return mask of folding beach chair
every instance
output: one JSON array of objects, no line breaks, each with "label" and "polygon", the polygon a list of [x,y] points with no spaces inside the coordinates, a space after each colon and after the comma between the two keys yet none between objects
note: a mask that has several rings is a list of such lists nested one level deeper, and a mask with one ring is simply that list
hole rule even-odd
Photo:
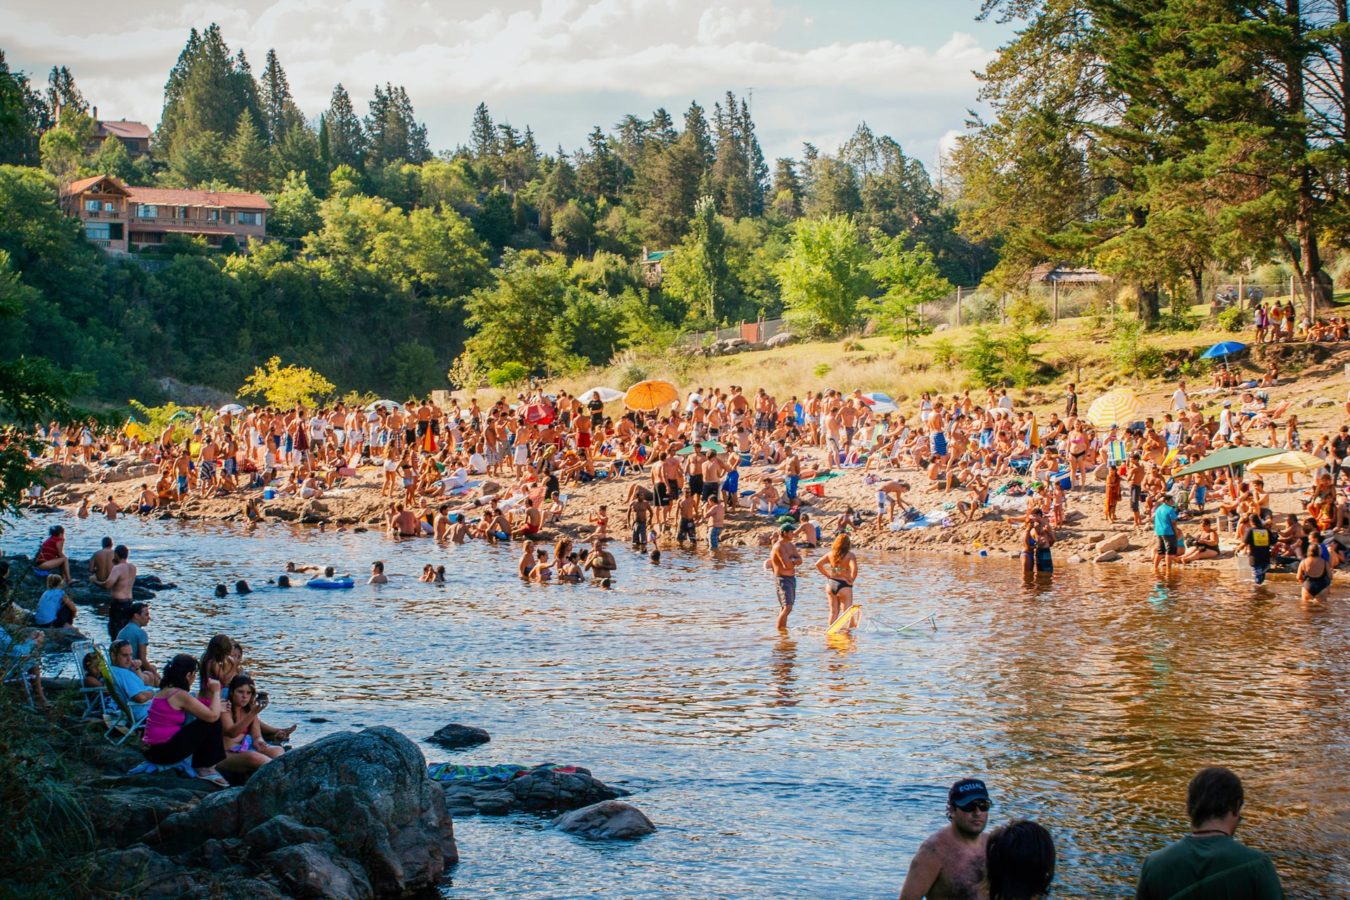
[{"label": "folding beach chair", "polygon": [[[111,667],[108,659],[102,648],[95,645],[94,650],[97,654],[100,668],[100,673],[105,685],[107,694],[115,704],[113,711],[104,716],[104,720],[108,727],[103,737],[115,745],[120,745],[144,726],[149,709],[150,703],[134,704],[119,690],[111,672]],[[121,737],[114,739],[114,734],[121,732]]]},{"label": "folding beach chair", "polygon": [[113,712],[115,705],[104,684],[92,687],[83,685],[83,660],[85,655],[95,651],[95,643],[90,640],[72,641],[69,650],[69,655],[74,666],[75,678],[81,682],[80,693],[84,703],[82,718],[102,718]]},{"label": "folding beach chair", "polygon": [[1107,448],[1109,463],[1114,466],[1122,464],[1126,462],[1128,458],[1127,448],[1123,440],[1116,440],[1108,442]]},{"label": "folding beach chair", "polygon": [[26,703],[30,708],[34,706],[32,690],[32,683],[36,678],[29,670],[31,666],[31,659],[28,655],[7,653],[0,658],[3,662],[3,675],[0,681],[4,684],[19,684],[23,689],[26,696]]}]

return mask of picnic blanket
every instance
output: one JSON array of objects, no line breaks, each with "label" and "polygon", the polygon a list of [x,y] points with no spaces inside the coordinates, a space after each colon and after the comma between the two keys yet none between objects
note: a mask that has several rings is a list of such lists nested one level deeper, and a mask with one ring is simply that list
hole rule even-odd
[{"label": "picnic blanket", "polygon": [[507,764],[489,765],[466,765],[450,763],[436,763],[428,766],[428,775],[432,780],[440,782],[491,782],[506,783],[520,776],[524,773],[539,770],[545,770],[563,773],[570,773],[578,771],[576,766],[547,763],[531,766]]}]

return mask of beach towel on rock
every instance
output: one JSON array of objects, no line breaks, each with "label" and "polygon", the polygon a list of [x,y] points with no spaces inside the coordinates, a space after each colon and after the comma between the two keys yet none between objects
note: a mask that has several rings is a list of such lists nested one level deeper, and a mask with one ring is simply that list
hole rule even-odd
[{"label": "beach towel on rock", "polygon": [[506,783],[528,772],[547,770],[562,773],[571,773],[577,771],[576,767],[548,763],[535,766],[527,766],[507,764],[491,765],[465,765],[449,763],[436,763],[428,766],[428,775],[432,780],[442,782],[493,782]]}]

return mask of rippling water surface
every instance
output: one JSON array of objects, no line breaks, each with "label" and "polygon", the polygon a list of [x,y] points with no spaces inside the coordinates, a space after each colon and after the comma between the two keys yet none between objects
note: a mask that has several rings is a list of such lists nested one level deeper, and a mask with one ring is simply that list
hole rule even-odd
[{"label": "rippling water surface", "polygon": [[[894,897],[917,843],[942,824],[946,785],[968,773],[986,777],[996,803],[990,822],[1032,816],[1051,828],[1060,852],[1058,897],[1131,896],[1141,857],[1184,831],[1184,784],[1202,765],[1227,764],[1243,776],[1249,800],[1240,837],[1272,854],[1291,897],[1350,897],[1350,728],[1346,708],[1350,619],[1344,599],[1309,610],[1288,581],[1264,591],[1215,573],[1188,573],[1165,586],[1138,569],[1074,567],[1032,584],[1007,560],[866,556],[858,593],[868,619],[854,639],[826,639],[823,580],[804,577],[791,637],[774,633],[775,600],[758,555],[667,554],[658,567],[618,546],[619,589],[522,585],[514,578],[516,550],[475,545],[439,549],[428,541],[393,544],[379,535],[161,522],[74,523],[65,518],[72,555],[88,555],[104,532],[129,545],[139,569],[180,583],[153,605],[152,651],[200,650],[214,632],[243,641],[251,670],[273,699],[268,721],[304,723],[297,741],[335,730],[385,723],[418,740],[451,720],[488,728],[493,742],[452,756],[465,763],[576,763],[627,789],[660,830],[632,846],[589,844],[546,829],[546,821],[530,816],[456,821],[462,859],[445,896]],[[291,559],[365,572],[373,559],[386,559],[395,583],[340,592],[265,589],[216,601],[212,586],[244,577],[259,588]],[[3,534],[6,551],[28,550],[50,521],[37,516]],[[451,582],[437,587],[414,582],[423,562],[445,563]],[[934,612],[937,625],[897,628]],[[452,755],[423,743],[429,761]]]}]

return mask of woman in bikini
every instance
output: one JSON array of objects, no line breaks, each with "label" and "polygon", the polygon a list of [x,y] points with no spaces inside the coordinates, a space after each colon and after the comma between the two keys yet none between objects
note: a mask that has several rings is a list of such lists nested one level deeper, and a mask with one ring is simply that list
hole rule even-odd
[{"label": "woman in bikini", "polygon": [[856,557],[851,548],[851,542],[848,534],[844,533],[835,538],[828,553],[821,557],[816,563],[816,568],[827,580],[826,591],[829,604],[829,623],[833,624],[842,613],[853,605],[853,588],[858,575],[858,566]]},{"label": "woman in bikini", "polygon": [[234,677],[229,684],[229,700],[223,702],[220,718],[225,757],[218,765],[219,770],[244,775],[249,775],[268,762],[282,755],[285,751],[282,747],[269,744],[263,739],[259,716],[269,701],[265,694],[259,695],[251,676],[241,674]]}]

